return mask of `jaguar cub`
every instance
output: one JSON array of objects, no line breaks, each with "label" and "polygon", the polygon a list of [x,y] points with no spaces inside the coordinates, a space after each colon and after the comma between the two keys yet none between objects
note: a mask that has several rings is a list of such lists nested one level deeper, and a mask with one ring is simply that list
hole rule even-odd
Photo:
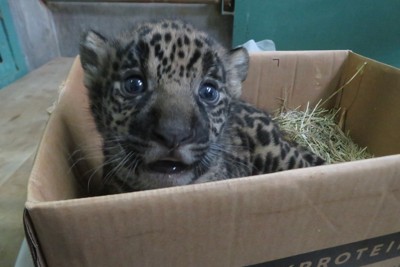
[{"label": "jaguar cub", "polygon": [[85,32],[80,45],[80,57],[84,72],[84,83],[89,92],[90,106],[97,128],[103,139],[103,151],[104,155],[103,176],[104,194],[110,194],[206,182],[224,179],[254,175],[323,164],[324,160],[313,154],[284,140],[276,125],[272,121],[268,114],[239,99],[241,92],[241,82],[246,78],[249,60],[248,52],[241,48],[228,51],[208,35],[183,22],[165,20],[157,22],[142,23],[122,34],[118,38],[108,39],[93,31]]}]

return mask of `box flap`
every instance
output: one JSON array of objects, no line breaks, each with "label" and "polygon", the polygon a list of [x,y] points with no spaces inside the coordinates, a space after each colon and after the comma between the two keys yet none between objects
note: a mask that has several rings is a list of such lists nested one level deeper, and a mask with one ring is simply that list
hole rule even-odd
[{"label": "box flap", "polygon": [[309,101],[313,107],[319,100],[328,98],[335,90],[339,85],[341,77],[341,73],[348,55],[349,51],[276,51],[272,52],[251,53],[249,72],[246,80],[243,84],[243,98],[263,109],[271,112],[280,108],[284,102],[286,108],[293,109],[300,106],[305,107]]},{"label": "box flap", "polygon": [[360,67],[367,63],[362,71],[343,91],[340,106],[347,111],[345,123],[345,130],[350,132],[351,138],[363,147],[368,147],[369,151],[376,156],[398,154],[400,154],[400,69],[395,68],[375,61],[353,53],[350,53],[349,57],[343,78],[343,83],[349,80]]},{"label": "box flap", "polygon": [[[88,100],[86,89],[83,85],[83,74],[79,59],[78,57],[74,63],[69,74],[63,90],[61,91],[57,107],[51,115],[40,144],[29,180],[28,185],[28,201],[47,201],[67,199],[86,196],[90,193],[86,191],[90,180],[90,190],[93,190],[92,195],[96,193],[101,175],[101,169],[95,166],[101,166],[102,159],[101,146],[101,139],[95,127],[93,119],[88,110]],[[75,179],[79,176],[79,180]]]},{"label": "box flap", "polygon": [[42,245],[44,255],[49,266],[121,266],[134,264],[138,266],[244,266],[365,239],[399,231],[400,225],[398,218],[400,191],[399,169],[400,155],[313,168],[296,170],[252,177],[195,185],[92,198],[40,203],[26,203]]}]

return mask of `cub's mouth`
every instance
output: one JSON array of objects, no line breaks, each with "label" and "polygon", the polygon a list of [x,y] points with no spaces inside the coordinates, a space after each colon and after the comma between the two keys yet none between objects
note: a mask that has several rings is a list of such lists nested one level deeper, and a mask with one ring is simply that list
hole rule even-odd
[{"label": "cub's mouth", "polygon": [[159,160],[151,163],[147,165],[147,167],[150,171],[155,172],[167,174],[177,174],[191,169],[193,165],[187,165],[182,162],[171,159],[162,159],[164,160]]}]

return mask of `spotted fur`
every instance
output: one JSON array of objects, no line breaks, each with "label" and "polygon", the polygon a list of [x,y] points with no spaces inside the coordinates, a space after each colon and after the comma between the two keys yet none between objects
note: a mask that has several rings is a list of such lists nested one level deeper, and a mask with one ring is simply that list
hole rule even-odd
[{"label": "spotted fur", "polygon": [[238,49],[228,51],[206,34],[183,22],[167,20],[140,24],[116,38],[108,39],[93,31],[89,31],[83,36],[80,47],[81,62],[84,70],[84,82],[89,92],[90,106],[98,130],[103,138],[103,150],[105,159],[103,169],[104,193],[117,193],[205,182],[260,174],[323,164],[323,160],[310,152],[291,144],[284,139],[268,114],[239,99],[241,92],[241,82],[246,78],[249,58],[245,49]]}]

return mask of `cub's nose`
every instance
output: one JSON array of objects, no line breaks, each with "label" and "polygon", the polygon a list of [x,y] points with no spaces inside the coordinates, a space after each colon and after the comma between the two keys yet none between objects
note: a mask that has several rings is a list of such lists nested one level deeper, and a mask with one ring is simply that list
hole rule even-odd
[{"label": "cub's nose", "polygon": [[165,146],[170,149],[179,147],[180,145],[189,144],[195,140],[195,131],[193,128],[185,127],[164,127],[158,126],[153,130],[152,134],[153,140]]}]

